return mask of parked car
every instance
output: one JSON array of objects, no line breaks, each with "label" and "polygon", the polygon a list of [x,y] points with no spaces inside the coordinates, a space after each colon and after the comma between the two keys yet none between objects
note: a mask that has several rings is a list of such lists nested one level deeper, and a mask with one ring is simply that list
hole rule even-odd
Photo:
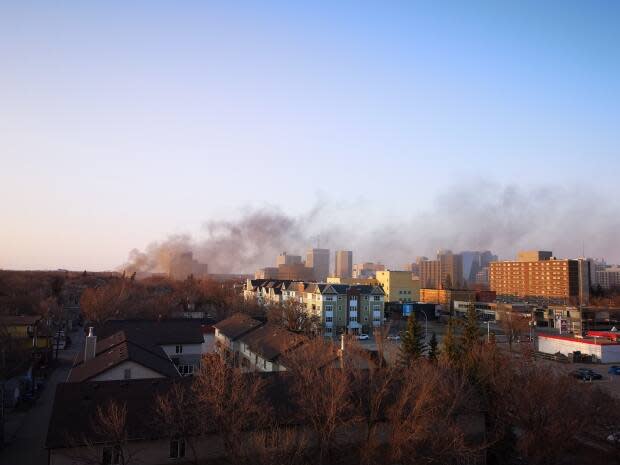
[{"label": "parked car", "polygon": [[602,375],[590,369],[586,368],[581,368],[571,373],[572,377],[586,381],[598,380],[602,379]]},{"label": "parked car", "polygon": [[360,334],[357,336],[358,340],[367,340],[369,339],[369,335],[367,334]]},{"label": "parked car", "polygon": [[396,341],[400,340],[400,336],[396,334],[392,334],[394,335],[389,335],[387,336],[387,340]]},{"label": "parked car", "polygon": [[616,375],[620,375],[620,366],[614,365],[613,365],[609,367],[608,372],[610,374]]}]

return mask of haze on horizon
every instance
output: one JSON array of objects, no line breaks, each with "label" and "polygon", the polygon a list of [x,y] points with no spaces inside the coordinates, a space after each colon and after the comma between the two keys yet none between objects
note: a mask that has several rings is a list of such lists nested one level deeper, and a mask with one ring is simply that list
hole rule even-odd
[{"label": "haze on horizon", "polygon": [[0,4],[0,218],[0,268],[113,270],[127,261],[129,251],[185,234],[201,254],[217,249],[230,231],[257,213],[289,225],[279,234],[268,233],[239,254],[234,271],[250,271],[277,250],[302,253],[320,234],[326,247],[353,249],[356,261],[379,259],[395,267],[443,246],[455,250],[490,249],[509,259],[520,247],[551,249],[559,256],[589,255],[619,262],[620,197],[616,191],[620,159],[619,138],[620,4],[613,2],[446,2],[441,4],[348,2],[338,3],[243,2],[236,4],[191,1],[166,4],[147,2],[68,2],[58,5],[24,1]]}]

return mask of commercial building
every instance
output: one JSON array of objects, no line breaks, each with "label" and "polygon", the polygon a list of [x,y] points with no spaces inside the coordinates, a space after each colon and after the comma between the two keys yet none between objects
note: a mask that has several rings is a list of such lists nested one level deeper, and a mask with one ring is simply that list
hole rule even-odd
[{"label": "commercial building", "polygon": [[329,274],[330,268],[330,253],[329,249],[312,248],[307,251],[306,260],[306,266],[314,270],[314,278],[319,282],[325,282]]},{"label": "commercial building", "polygon": [[387,302],[410,302],[419,300],[420,283],[420,279],[413,279],[411,271],[400,271],[386,270],[376,272],[376,278],[382,287],[386,295]]},{"label": "commercial building", "polygon": [[[465,251],[460,253],[462,260],[463,272],[462,270],[463,280],[467,283],[479,283],[478,278],[478,273],[488,270],[488,266],[490,262],[498,261],[498,257],[489,251]],[[484,278],[484,274],[480,277]],[[486,283],[488,283],[487,279]]]},{"label": "commercial building", "polygon": [[385,270],[385,265],[371,262],[364,262],[366,263],[353,264],[353,278],[375,278],[376,272]]},{"label": "commercial building", "polygon": [[302,263],[294,263],[292,264],[281,264],[276,267],[267,267],[256,271],[254,275],[254,279],[279,280],[298,280],[311,281],[315,279],[314,269],[308,267]]},{"label": "commercial building", "polygon": [[517,255],[517,262],[534,262],[548,260],[552,259],[553,255],[551,251],[539,251],[533,250],[535,251],[519,251]]},{"label": "commercial building", "polygon": [[303,263],[302,262],[301,256],[297,255],[290,255],[286,253],[288,252],[284,252],[278,256],[276,260],[276,266],[285,265],[291,265]]},{"label": "commercial building", "polygon": [[[490,289],[497,293],[498,298],[506,301],[519,300],[543,304],[587,304],[589,299],[589,279],[584,261],[565,259],[555,259],[550,256],[550,252],[521,252],[517,261],[491,262],[489,272],[489,279]],[[538,257],[543,257],[539,260],[529,260]]]},{"label": "commercial building", "polygon": [[456,301],[475,302],[476,298],[476,291],[464,290],[438,289],[430,289],[422,288],[420,291],[420,301],[424,303],[432,303],[441,305],[444,311],[451,312],[454,310],[454,302]]},{"label": "commercial building", "polygon": [[614,336],[606,335],[601,336],[594,334],[589,334],[584,337],[577,337],[566,335],[561,335],[539,334],[537,338],[538,350],[543,353],[552,354],[560,353],[569,357],[578,351],[581,355],[589,355],[593,357],[595,361],[603,363],[620,363],[620,344]]},{"label": "commercial building", "polygon": [[352,278],[352,269],[353,265],[352,258],[352,251],[335,251],[335,269],[334,276],[342,278]]},{"label": "commercial building", "polygon": [[601,286],[601,288],[610,290],[608,289],[620,288],[620,267],[609,267],[602,270],[596,271],[596,284]]},{"label": "commercial building", "polygon": [[375,286],[380,285],[379,281],[375,278],[351,278],[331,277],[327,277],[327,283],[336,284],[359,285],[371,285]]}]

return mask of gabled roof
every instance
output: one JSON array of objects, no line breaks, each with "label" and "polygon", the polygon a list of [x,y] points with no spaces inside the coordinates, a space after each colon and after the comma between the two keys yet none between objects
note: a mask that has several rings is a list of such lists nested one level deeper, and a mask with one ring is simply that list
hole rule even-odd
[{"label": "gabled roof", "polygon": [[304,337],[291,332],[280,326],[268,323],[253,330],[238,339],[247,345],[251,351],[261,356],[267,360],[272,361],[276,359],[284,353],[300,345],[305,341]]},{"label": "gabled roof", "polygon": [[172,362],[159,346],[145,347],[127,339],[125,332],[121,332],[103,340],[96,345],[96,354],[94,358],[84,361],[82,350],[81,356],[70,372],[68,381],[79,382],[87,381],[126,361],[131,361],[150,369],[166,377],[176,377],[180,376]]},{"label": "gabled roof", "polygon": [[258,320],[257,320],[246,314],[240,313],[236,313],[230,317],[213,325],[218,331],[230,339],[235,340],[252,330],[264,324]]},{"label": "gabled roof", "polygon": [[112,320],[108,321],[101,326],[97,328],[96,333],[99,337],[104,338],[111,336],[122,330],[133,341],[140,341],[144,346],[147,342],[153,345],[199,344],[204,342],[200,321],[193,319],[165,319],[161,320]]},{"label": "gabled roof", "polygon": [[0,324],[8,326],[27,326],[36,324],[42,317],[38,315],[22,315],[18,316],[8,315],[0,315]]}]

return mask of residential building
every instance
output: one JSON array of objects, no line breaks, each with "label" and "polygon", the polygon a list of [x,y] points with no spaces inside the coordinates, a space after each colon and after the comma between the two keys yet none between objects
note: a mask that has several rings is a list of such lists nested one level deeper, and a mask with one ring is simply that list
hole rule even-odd
[{"label": "residential building", "polygon": [[[98,342],[91,327],[90,332],[86,339],[85,349],[76,360],[68,376],[67,382],[103,381],[169,377],[172,378],[181,376],[177,367],[161,348],[144,340],[131,340],[124,331],[120,331]],[[193,374],[193,367],[189,370],[183,370],[183,374]]]},{"label": "residential building", "polygon": [[319,282],[325,282],[330,272],[330,253],[329,249],[312,248],[307,251],[306,262],[306,267],[314,269],[314,278]]},{"label": "residential building", "polygon": [[366,262],[364,263],[354,264],[352,274],[353,278],[375,278],[377,271],[381,271],[385,270],[385,265],[371,262]]},{"label": "residential building", "polygon": [[352,260],[352,251],[335,251],[335,269],[334,276],[341,278],[352,278],[352,269],[353,265]]},{"label": "residential building", "polygon": [[441,285],[442,280],[441,275],[441,268],[439,260],[423,260],[418,263],[420,282],[422,288],[434,289],[438,289]]},{"label": "residential building", "polygon": [[264,267],[266,268],[259,269],[255,272],[254,277],[256,279],[267,279],[265,280],[274,279],[278,279],[278,267]]},{"label": "residential building", "polygon": [[213,325],[215,329],[215,344],[216,352],[235,367],[240,365],[239,355],[240,349],[240,338],[251,331],[263,325],[266,322],[253,318],[246,314],[238,313]]},{"label": "residential building", "polygon": [[[550,258],[551,252],[528,252],[519,254],[519,260],[511,261],[491,262],[489,273],[489,281],[490,289],[496,292],[499,299],[507,301],[520,300],[545,304],[567,304],[574,303],[587,304],[589,299],[589,290],[585,284],[590,281],[584,275],[586,268],[580,260],[560,259]],[[529,260],[529,258],[541,257],[543,259],[537,261]]]},{"label": "residential building", "polygon": [[306,337],[292,332],[278,325],[268,323],[256,327],[238,338],[239,351],[238,355],[240,367],[245,371],[271,372],[278,371],[286,371],[285,361],[284,357],[289,353],[298,348],[306,341]]},{"label": "residential building", "polygon": [[160,320],[111,320],[96,328],[96,333],[99,338],[104,339],[121,332],[125,334],[129,341],[144,348],[160,348],[166,356],[177,368],[182,375],[188,375],[198,370],[202,355],[213,351],[214,337],[213,332],[198,320],[192,319],[164,319]]},{"label": "residential building", "polygon": [[451,312],[454,310],[454,302],[456,301],[475,302],[476,298],[476,292],[468,290],[436,289],[428,289],[422,288],[420,291],[420,301],[424,303],[432,303],[441,305],[444,311]]},{"label": "residential building", "polygon": [[386,295],[387,302],[409,302],[419,300],[420,283],[420,279],[413,279],[412,273],[408,271],[401,271],[387,270],[385,271],[377,271],[376,276]]}]

